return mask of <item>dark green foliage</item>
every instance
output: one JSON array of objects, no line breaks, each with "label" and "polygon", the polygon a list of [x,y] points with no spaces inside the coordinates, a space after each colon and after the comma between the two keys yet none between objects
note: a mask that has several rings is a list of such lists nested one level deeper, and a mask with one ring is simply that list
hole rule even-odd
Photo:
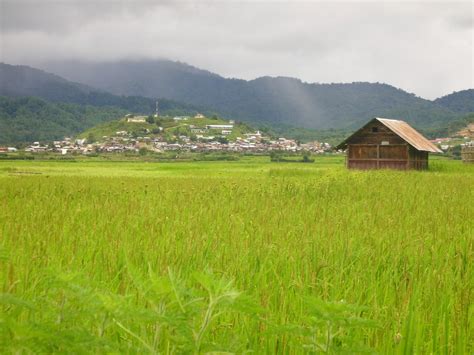
[{"label": "dark green foliage", "polygon": [[373,353],[373,350],[364,345],[360,340],[363,336],[363,332],[359,332],[368,328],[378,328],[377,323],[362,316],[364,312],[369,310],[365,307],[349,304],[342,300],[338,302],[326,302],[318,298],[310,297],[306,297],[305,302],[306,316],[304,325],[299,324],[287,325],[283,327],[277,327],[276,331],[290,332],[299,335],[299,341],[302,347],[309,353],[324,353],[328,354],[355,353]]},{"label": "dark green foliage", "polygon": [[[39,97],[52,102],[70,103],[102,107],[103,106],[113,106],[131,112],[143,114],[149,114],[155,111],[156,99],[136,96],[118,96],[80,84],[68,81],[58,76],[36,69],[25,66],[16,66],[0,63],[0,76],[1,80],[0,91],[0,95],[10,97],[17,97],[32,96]],[[208,112],[200,108],[164,99],[159,99],[160,108],[162,112],[170,115],[179,114],[194,114],[198,112]]]},{"label": "dark green foliage", "polygon": [[147,123],[151,124],[155,123],[155,120],[153,116],[152,115],[148,115],[150,116],[147,116],[146,121]]},{"label": "dark green foliage", "polygon": [[92,132],[88,134],[87,139],[87,143],[91,144],[96,142],[97,139],[93,133]]},{"label": "dark green foliage", "polygon": [[12,98],[0,97],[0,144],[11,144],[19,142],[48,141],[62,138],[65,136],[78,133],[89,127],[105,121],[111,120],[124,115],[127,112],[117,107],[96,107],[88,105],[84,106],[72,104],[60,103],[49,103],[38,98],[24,97],[26,98]]},{"label": "dark green foliage", "polygon": [[474,112],[474,89],[467,89],[469,90],[464,90],[457,92],[453,92],[453,93],[434,100],[434,102],[453,111],[457,112],[462,113]]},{"label": "dark green foliage", "polygon": [[[170,270],[166,276],[157,275],[150,267],[147,272],[124,263],[117,281],[127,280],[129,293],[132,289],[135,296],[112,292],[92,283],[80,274],[49,270],[43,273],[42,279],[35,283],[37,297],[22,297],[10,292],[0,294],[0,345],[6,352],[73,353],[105,352],[140,353],[158,353],[171,348],[174,353],[185,353],[189,354],[242,352],[246,346],[245,341],[227,330],[237,322],[253,319],[262,319],[270,329],[269,334],[291,336],[298,342],[294,344],[295,349],[324,353],[370,351],[359,339],[364,330],[373,327],[377,323],[359,316],[367,309],[342,302],[325,302],[319,299],[309,298],[305,302],[308,312],[303,324],[280,325],[271,320],[264,321],[263,317],[267,312],[255,300],[236,289],[233,281],[208,271],[194,273],[190,279],[184,279]],[[4,250],[0,249],[0,257],[6,262],[9,257]],[[225,320],[232,316],[237,320],[225,325]],[[217,335],[221,335],[220,342],[216,341]]]},{"label": "dark green foliage", "polygon": [[275,151],[275,150],[270,152],[270,161],[273,162],[296,163],[314,163],[315,160],[311,158],[311,156],[310,152],[305,151],[300,154],[281,151]]},{"label": "dark green foliage", "polygon": [[310,152],[305,151],[304,153],[303,151],[303,155],[302,162],[311,163],[309,162],[314,162],[314,159],[311,159],[311,155]]},{"label": "dark green foliage", "polygon": [[[6,97],[0,97],[0,144],[10,144],[20,142],[42,141],[63,138],[64,136],[76,134],[99,123],[119,118],[128,112],[147,114],[154,112],[156,103],[155,99],[135,96],[119,96],[94,89],[84,85],[68,81],[58,76],[25,66],[16,66],[0,63],[0,94]],[[165,99],[159,99],[162,114],[175,115],[192,115],[198,112],[213,114],[203,109]]]},{"label": "dark green foliage", "polygon": [[[169,270],[166,276],[158,276],[150,269],[147,275],[131,266],[124,266],[120,279],[127,278],[130,286],[142,300],[138,304],[134,297],[114,293],[91,284],[82,275],[57,271],[45,272],[42,279],[34,285],[41,290],[41,296],[29,298],[21,298],[13,293],[0,293],[0,347],[7,352],[24,351],[29,352],[52,353],[122,352],[129,353],[157,353],[170,346],[180,353],[198,353],[210,351],[238,350],[239,345],[231,336],[226,343],[217,343],[212,339],[218,333],[225,333],[225,328],[215,323],[226,316],[234,314],[256,316],[263,311],[252,299],[235,289],[233,282],[218,276],[209,271],[194,273],[193,278],[188,280],[182,279]],[[9,260],[5,250],[0,249],[0,259]],[[155,334],[154,338],[144,337],[147,331],[151,331]],[[30,321],[23,321],[22,316],[28,317]]]},{"label": "dark green foliage", "polygon": [[221,137],[217,137],[217,141],[222,144],[227,144],[229,142],[227,138],[223,136],[219,136]]},{"label": "dark green foliage", "polygon": [[438,137],[455,136],[457,132],[458,132],[464,128],[468,125],[474,122],[474,113],[473,113],[456,120],[449,122],[448,124],[422,130],[426,135],[433,138]]},{"label": "dark green foliage", "polygon": [[296,79],[284,77],[264,77],[249,81],[224,78],[206,71],[195,68],[185,64],[163,60],[156,61],[127,61],[91,64],[80,62],[51,63],[48,69],[71,80],[77,81],[121,95],[139,95],[147,97],[164,97],[210,108],[225,116],[249,122],[253,122],[321,129],[355,129],[372,117],[386,117],[405,120],[418,128],[431,127],[444,124],[457,117],[459,112],[455,112],[435,102],[423,99],[387,84],[359,82],[344,84],[309,84]]},{"label": "dark green foliage", "polygon": [[262,124],[258,126],[259,130],[267,135],[274,137],[284,137],[297,140],[301,142],[318,141],[327,142],[333,145],[337,144],[350,135],[352,131],[347,129],[334,129],[320,130],[297,127],[294,127],[282,124],[275,124],[271,125],[267,124]]},{"label": "dark green foliage", "polygon": [[[148,114],[155,111],[156,100],[152,98],[135,96],[118,96],[80,84],[68,81],[58,76],[36,69],[25,66],[16,66],[0,63],[0,76],[1,80],[0,91],[0,95],[9,97],[36,96],[52,102],[65,102],[83,105],[98,106],[114,106],[132,112],[143,114]],[[193,114],[205,110],[187,105],[164,99],[160,99],[160,109],[165,112],[171,115],[175,114]]]}]

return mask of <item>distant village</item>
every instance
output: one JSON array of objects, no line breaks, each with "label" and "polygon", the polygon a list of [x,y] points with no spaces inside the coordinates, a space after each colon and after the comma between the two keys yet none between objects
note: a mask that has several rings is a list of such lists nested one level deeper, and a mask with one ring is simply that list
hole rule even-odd
[{"label": "distant village", "polygon": [[[227,139],[234,131],[235,123],[232,119],[223,124],[213,124],[199,125],[189,124],[185,122],[206,118],[201,113],[194,116],[176,116],[171,118],[174,122],[186,127],[190,134],[175,135],[153,134],[147,128],[140,137],[127,130],[120,130],[109,136],[98,137],[96,141],[92,142],[85,138],[73,138],[67,137],[62,140],[53,141],[47,144],[36,141],[24,148],[24,152],[37,153],[45,153],[49,152],[63,155],[74,154],[86,154],[99,153],[150,152],[161,153],[169,151],[208,152],[245,152],[266,154],[273,151],[288,152],[309,152],[315,154],[321,154],[334,150],[330,143],[314,141],[307,143],[300,143],[293,139],[288,139],[283,137],[273,138],[266,136],[259,131],[244,133],[232,140]],[[447,151],[456,145],[467,146],[474,146],[472,139],[474,135],[474,125],[469,125],[464,135],[456,140],[452,138],[437,138],[430,141],[443,151]],[[126,123],[135,124],[147,122],[147,116],[135,116],[131,114],[125,116]],[[0,147],[0,153],[9,153],[18,152],[17,148],[11,147]],[[158,127],[158,132],[164,132],[163,127]]]},{"label": "distant village", "polygon": [[[97,142],[90,142],[85,138],[65,138],[59,141],[55,141],[50,144],[43,144],[36,142],[26,147],[24,151],[34,153],[55,152],[63,155],[72,154],[115,153],[149,151],[159,153],[170,151],[211,152],[244,152],[265,153],[273,151],[279,151],[292,152],[307,151],[315,154],[329,152],[332,148],[328,142],[313,142],[300,144],[295,140],[281,137],[274,140],[258,131],[245,133],[231,141],[225,138],[233,133],[235,122],[231,119],[225,124],[208,124],[201,126],[184,123],[192,117],[187,116],[174,116],[173,121],[182,123],[189,128],[191,135],[173,135],[167,142],[166,135],[157,135],[153,136],[149,130],[141,136],[136,136],[128,131],[116,131],[114,135],[100,137]],[[145,123],[147,118],[143,116],[126,115],[126,123]],[[205,118],[202,114],[197,114],[192,118],[196,119]],[[158,128],[163,131],[162,127]]]}]

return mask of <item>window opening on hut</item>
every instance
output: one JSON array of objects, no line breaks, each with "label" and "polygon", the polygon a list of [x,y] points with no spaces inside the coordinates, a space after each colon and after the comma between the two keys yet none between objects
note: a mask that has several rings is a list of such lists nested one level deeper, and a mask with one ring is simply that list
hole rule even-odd
[{"label": "window opening on hut", "polygon": [[378,131],[378,127],[372,127],[372,131],[373,133],[377,133]]}]

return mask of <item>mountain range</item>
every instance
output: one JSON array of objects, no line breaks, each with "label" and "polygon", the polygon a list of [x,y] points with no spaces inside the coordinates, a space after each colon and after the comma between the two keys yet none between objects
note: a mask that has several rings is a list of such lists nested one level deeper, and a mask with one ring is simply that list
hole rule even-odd
[{"label": "mountain range", "polygon": [[447,98],[432,101],[421,98],[386,84],[361,82],[342,84],[329,84],[305,83],[298,79],[283,77],[263,77],[253,80],[227,79],[207,71],[182,63],[163,60],[153,61],[126,61],[97,63],[73,61],[53,62],[45,66],[46,69],[73,81],[89,85],[119,95],[137,95],[147,97],[162,97],[187,103],[207,107],[229,117],[255,123],[279,124],[316,129],[354,129],[364,123],[368,118],[376,116],[404,119],[419,127],[431,127],[443,125],[461,113],[474,111],[474,90],[469,90],[464,94],[469,97],[467,107],[456,107],[445,105],[451,99]]},{"label": "mountain range", "polygon": [[[94,120],[78,113],[74,117],[68,116],[66,129],[42,136],[55,137],[67,131],[73,134],[93,124],[116,118],[95,111],[113,110],[117,113],[130,112],[149,114],[154,112],[156,98],[159,98],[160,111],[171,114],[184,114],[198,112],[210,114],[215,112],[225,117],[245,121],[257,127],[269,127],[281,132],[298,129],[351,131],[375,116],[404,119],[426,133],[441,131],[450,124],[470,112],[474,112],[474,90],[470,89],[448,95],[432,101],[421,98],[387,84],[362,82],[342,84],[329,84],[305,83],[298,79],[283,77],[264,77],[253,80],[228,79],[183,63],[161,60],[151,61],[128,61],[96,63],[74,61],[52,62],[42,65],[45,71],[29,67],[0,64],[0,96],[6,96],[0,103],[0,127],[9,131],[8,135],[0,134],[0,143],[8,137],[8,141],[21,141],[31,136],[16,137],[19,122],[13,123],[17,114],[4,108],[9,105],[18,106],[16,112],[22,112],[21,105],[26,102],[18,101],[18,97],[37,97],[42,99],[45,105],[52,105],[56,111],[56,123],[60,125],[61,115],[56,109],[63,110],[65,104],[76,105],[72,112],[87,112],[83,108],[88,106]],[[27,115],[35,116],[34,111],[23,111],[23,121]],[[80,125],[72,125],[70,121],[78,120]]]},{"label": "mountain range", "polygon": [[[16,66],[0,63],[0,144],[7,144],[58,139],[68,135],[74,135],[100,123],[113,120],[130,112],[145,114],[150,114],[155,112],[156,99],[136,96],[118,96],[81,84],[69,81],[56,75],[26,66]],[[164,114],[177,115],[194,114],[200,112],[211,114],[213,113],[205,109],[165,99],[159,99],[159,111]]]}]

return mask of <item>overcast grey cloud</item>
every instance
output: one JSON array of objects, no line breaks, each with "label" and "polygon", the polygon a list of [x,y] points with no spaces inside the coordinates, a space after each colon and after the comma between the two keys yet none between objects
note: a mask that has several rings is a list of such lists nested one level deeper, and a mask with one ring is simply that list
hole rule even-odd
[{"label": "overcast grey cloud", "polygon": [[251,79],[264,75],[297,77],[307,82],[348,82],[357,81],[386,82],[424,97],[432,98],[458,90],[474,87],[474,22],[474,2],[458,2],[404,1],[392,2],[250,1],[80,1],[73,0],[50,1],[1,0],[1,62],[35,65],[53,59],[107,60],[164,58],[183,61],[228,77]]}]

